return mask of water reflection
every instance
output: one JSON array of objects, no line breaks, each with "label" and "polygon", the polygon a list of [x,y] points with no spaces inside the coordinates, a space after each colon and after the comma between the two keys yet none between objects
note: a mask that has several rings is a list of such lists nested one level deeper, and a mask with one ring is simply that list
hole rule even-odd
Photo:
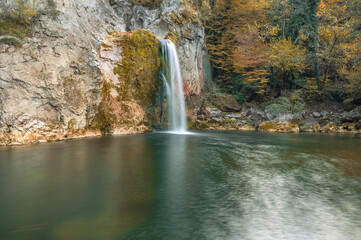
[{"label": "water reflection", "polygon": [[271,239],[352,240],[361,239],[361,177],[360,166],[361,142],[360,138],[311,135],[276,135],[272,134],[207,132],[193,135],[156,134],[101,138],[14,148],[1,148],[0,156],[0,239],[198,239],[243,239],[258,240]]},{"label": "water reflection", "polygon": [[[0,171],[1,180],[0,185],[0,212],[7,217],[0,220],[0,239],[20,239],[24,238],[37,239],[88,239],[115,239],[130,226],[138,224],[147,219],[154,200],[154,180],[152,168],[152,151],[146,138],[140,137],[135,137],[124,140],[111,138],[112,137],[90,141],[78,141],[20,148],[16,154],[12,154],[12,149],[8,152],[1,152]],[[32,151],[36,148],[36,153]]]}]

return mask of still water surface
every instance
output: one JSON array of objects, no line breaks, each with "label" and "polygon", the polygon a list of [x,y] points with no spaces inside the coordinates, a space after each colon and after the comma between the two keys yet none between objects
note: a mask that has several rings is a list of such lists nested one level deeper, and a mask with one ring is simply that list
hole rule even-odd
[{"label": "still water surface", "polygon": [[158,133],[129,136],[112,136],[92,139],[53,143],[30,146],[0,148],[0,239],[73,240],[110,239],[229,240],[281,240],[361,240],[361,137],[347,136],[299,135],[225,132],[199,132],[192,135],[175,135]]}]

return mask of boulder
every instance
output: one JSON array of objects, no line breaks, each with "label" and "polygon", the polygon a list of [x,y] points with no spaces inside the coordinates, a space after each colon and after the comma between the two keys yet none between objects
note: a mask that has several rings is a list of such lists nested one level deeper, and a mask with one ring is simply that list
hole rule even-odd
[{"label": "boulder", "polygon": [[355,122],[355,126],[356,130],[361,130],[361,120],[359,120],[356,124]]},{"label": "boulder", "polygon": [[353,123],[346,122],[342,124],[342,128],[345,130],[350,131],[355,131],[356,129],[356,125],[357,124]]},{"label": "boulder", "polygon": [[241,108],[237,101],[234,99],[232,95],[224,94],[213,94],[209,99],[210,102],[214,105],[218,107],[221,111],[226,112],[237,112],[241,110]]},{"label": "boulder", "polygon": [[329,116],[329,113],[327,111],[322,111],[320,114],[322,115],[320,116],[324,118]]},{"label": "boulder", "polygon": [[344,122],[359,122],[357,121],[361,120],[361,106],[359,106],[348,112],[346,112],[342,113],[341,117],[341,121]]},{"label": "boulder", "polygon": [[330,118],[326,117],[324,117],[320,119],[319,122],[320,125],[325,125],[329,122]]},{"label": "boulder", "polygon": [[322,115],[318,112],[314,112],[312,113],[313,117],[318,118],[322,117],[320,116]]},{"label": "boulder", "polygon": [[258,130],[258,131],[265,132],[271,132],[290,133],[299,133],[299,127],[297,124],[293,124],[289,122],[282,122],[270,121],[266,121],[268,122],[263,122],[259,125]]},{"label": "boulder", "polygon": [[339,132],[339,128],[335,123],[331,122],[327,124],[327,125],[322,128],[321,127],[321,132],[327,132],[325,133],[332,132]]}]

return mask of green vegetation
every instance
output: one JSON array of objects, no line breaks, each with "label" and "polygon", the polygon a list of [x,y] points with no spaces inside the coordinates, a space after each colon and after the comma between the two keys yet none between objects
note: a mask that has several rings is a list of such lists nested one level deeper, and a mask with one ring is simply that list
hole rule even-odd
[{"label": "green vegetation", "polygon": [[95,118],[92,122],[90,126],[90,129],[100,129],[103,134],[107,134],[111,133],[113,129],[113,125],[116,121],[116,116],[112,113],[113,111],[104,101],[100,103],[98,110],[98,112]]},{"label": "green vegetation", "polygon": [[15,37],[7,35],[3,36],[0,36],[0,44],[4,43],[5,44],[12,45],[16,47],[22,46],[21,45],[21,40]]},{"label": "green vegetation", "polygon": [[235,95],[240,104],[246,101],[268,101],[273,97],[287,96],[287,92],[303,89],[308,100],[317,101],[331,101],[361,103],[361,13],[360,0],[308,0],[304,1],[292,0],[213,0],[208,1],[198,1],[199,9],[210,7],[204,12],[207,38],[207,46],[212,66],[214,79],[221,91]]},{"label": "green vegetation", "polygon": [[[110,46],[102,43],[102,48],[120,47],[122,56],[121,61],[117,63],[113,70],[114,74],[118,75],[120,83],[117,84],[104,80],[102,91],[102,101],[99,106],[98,112],[95,118],[89,125],[89,129],[99,129],[105,134],[112,133],[114,129],[122,125],[134,126],[136,121],[136,127],[141,127],[141,125],[150,125],[150,122],[154,122],[154,107],[156,103],[156,97],[159,84],[158,73],[162,63],[161,51],[160,50],[161,46],[159,41],[153,34],[146,30],[141,29],[132,32],[122,33],[114,33],[109,37],[116,41],[117,46]],[[138,114],[140,115],[134,117],[142,117],[143,109],[145,115],[143,120],[138,122],[131,118]],[[119,95],[115,98],[111,96],[110,92],[116,90]]]},{"label": "green vegetation", "polygon": [[118,75],[121,80],[121,83],[117,89],[120,101],[133,100],[131,99],[140,100],[145,106],[154,105],[156,98],[156,92],[159,86],[158,73],[160,69],[162,60],[160,49],[160,42],[153,34],[146,30],[141,29],[125,34],[119,44],[122,46],[122,60],[114,70],[114,73]]},{"label": "green vegetation", "polygon": [[33,24],[39,14],[36,8],[36,1],[24,0],[17,0],[14,6],[10,7],[6,6],[2,6],[3,10],[0,16],[0,35],[8,35],[21,38],[31,36],[33,32]]},{"label": "green vegetation", "polygon": [[243,125],[235,120],[229,119],[222,119],[221,121],[207,120],[203,121],[189,122],[188,125],[191,129],[203,130],[212,129],[218,129],[233,130],[237,130]]},{"label": "green vegetation", "polygon": [[131,0],[132,3],[136,5],[140,5],[151,9],[158,7],[159,7],[159,5],[164,1],[162,0]]}]

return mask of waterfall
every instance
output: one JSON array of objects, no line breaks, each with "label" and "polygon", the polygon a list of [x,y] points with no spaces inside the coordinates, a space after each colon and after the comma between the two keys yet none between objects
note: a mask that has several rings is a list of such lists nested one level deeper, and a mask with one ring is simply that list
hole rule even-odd
[{"label": "waterfall", "polygon": [[160,40],[162,45],[163,67],[162,72],[164,77],[162,82],[165,84],[167,97],[167,104],[168,120],[170,123],[170,129],[172,132],[183,133],[187,132],[186,112],[184,95],[183,88],[183,82],[178,58],[175,45],[171,40],[167,39],[165,40]]}]

